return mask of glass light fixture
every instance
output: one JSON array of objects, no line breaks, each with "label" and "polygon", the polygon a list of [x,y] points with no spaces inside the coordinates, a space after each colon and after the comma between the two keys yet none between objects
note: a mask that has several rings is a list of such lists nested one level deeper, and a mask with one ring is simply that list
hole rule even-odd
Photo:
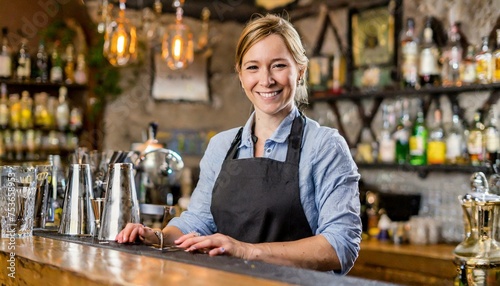
[{"label": "glass light fixture", "polygon": [[119,13],[118,18],[108,24],[104,38],[105,39],[103,51],[104,55],[113,66],[123,66],[134,60],[136,57],[136,47],[137,43],[136,34],[136,29],[125,16],[125,4],[126,0],[120,0]]},{"label": "glass light fixture", "polygon": [[182,7],[185,0],[175,0],[173,5],[176,9],[176,22],[168,26],[164,35],[162,43],[162,56],[164,60],[166,60],[168,67],[173,70],[186,68],[194,59],[194,52],[193,35],[189,27],[183,23],[183,11]]}]

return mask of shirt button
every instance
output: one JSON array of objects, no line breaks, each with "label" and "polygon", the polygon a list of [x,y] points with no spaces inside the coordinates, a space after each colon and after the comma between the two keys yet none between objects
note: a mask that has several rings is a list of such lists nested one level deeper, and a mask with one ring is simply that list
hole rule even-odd
[{"label": "shirt button", "polygon": [[271,153],[271,148],[269,148],[265,151],[268,153]]}]

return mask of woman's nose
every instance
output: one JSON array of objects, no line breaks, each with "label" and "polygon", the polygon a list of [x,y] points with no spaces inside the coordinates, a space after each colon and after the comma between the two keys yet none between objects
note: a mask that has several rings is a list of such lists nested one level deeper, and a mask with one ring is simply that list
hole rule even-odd
[{"label": "woman's nose", "polygon": [[265,86],[270,86],[276,82],[274,80],[272,74],[269,70],[263,70],[260,75],[259,81],[260,85]]}]

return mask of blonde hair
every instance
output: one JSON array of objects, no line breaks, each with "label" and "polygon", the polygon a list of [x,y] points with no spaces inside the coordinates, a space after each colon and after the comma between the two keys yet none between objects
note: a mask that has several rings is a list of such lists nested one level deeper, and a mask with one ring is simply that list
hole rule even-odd
[{"label": "blonde hair", "polygon": [[251,20],[246,26],[241,34],[237,45],[235,59],[236,66],[235,67],[237,72],[241,72],[242,58],[254,44],[270,35],[279,35],[284,41],[289,51],[298,65],[300,69],[304,70],[302,77],[298,85],[294,99],[297,106],[307,105],[308,101],[308,96],[306,80],[306,68],[308,64],[308,59],[300,37],[297,31],[289,21],[277,15],[269,14],[265,16],[260,15],[256,18]]}]

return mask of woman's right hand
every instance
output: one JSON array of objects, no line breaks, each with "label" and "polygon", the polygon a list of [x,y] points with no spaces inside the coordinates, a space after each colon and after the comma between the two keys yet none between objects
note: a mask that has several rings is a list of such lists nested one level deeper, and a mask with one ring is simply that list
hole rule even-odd
[{"label": "woman's right hand", "polygon": [[124,229],[118,233],[115,239],[118,243],[132,243],[137,241],[137,238],[144,243],[150,245],[154,243],[158,243],[158,239],[153,230],[150,228],[138,223],[128,223]]}]

